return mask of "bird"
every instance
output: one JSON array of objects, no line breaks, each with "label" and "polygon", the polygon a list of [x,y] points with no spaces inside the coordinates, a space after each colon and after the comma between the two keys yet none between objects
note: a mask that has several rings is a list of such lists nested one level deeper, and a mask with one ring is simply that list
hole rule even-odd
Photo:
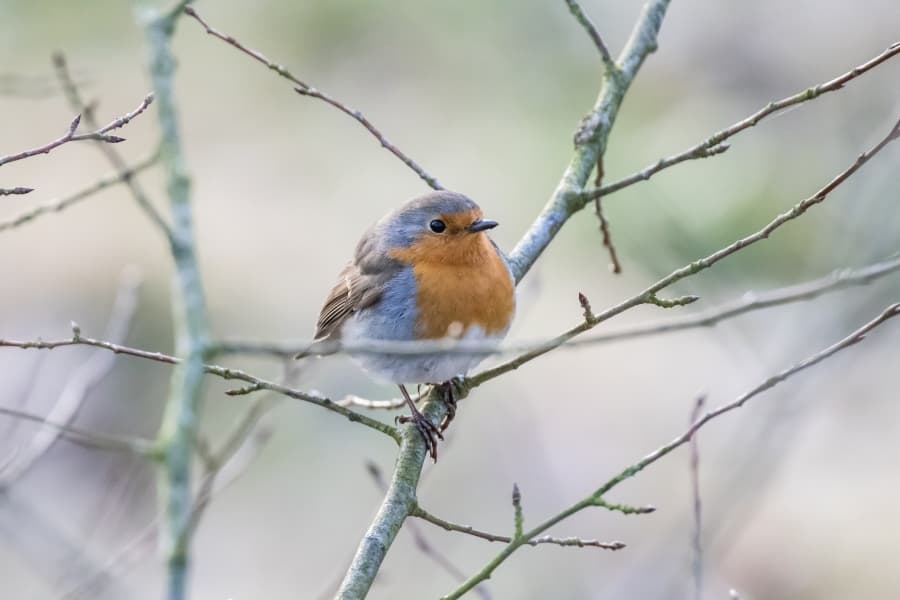
[{"label": "bird", "polygon": [[[486,233],[499,223],[484,218],[480,206],[462,193],[440,190],[413,198],[380,219],[361,236],[352,259],[341,271],[320,312],[315,333],[315,341],[399,341],[432,340],[448,338],[499,343],[508,333],[515,313],[515,281],[506,256]],[[436,463],[438,441],[456,413],[454,379],[465,375],[485,358],[484,354],[445,353],[395,354],[365,352],[350,355],[363,369],[382,381],[397,384],[411,415],[397,418],[400,423],[413,422],[424,440],[427,452]],[[405,385],[428,384],[440,387],[448,411],[438,428],[418,410]]]}]

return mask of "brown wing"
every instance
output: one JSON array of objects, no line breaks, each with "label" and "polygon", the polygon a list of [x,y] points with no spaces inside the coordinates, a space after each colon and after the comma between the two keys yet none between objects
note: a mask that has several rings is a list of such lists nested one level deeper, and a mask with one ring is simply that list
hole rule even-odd
[{"label": "brown wing", "polygon": [[317,323],[316,340],[334,337],[339,331],[342,324],[356,312],[370,306],[379,300],[381,296],[381,288],[385,278],[382,273],[375,274],[365,273],[356,263],[350,263],[341,271],[337,283],[328,295],[322,308]]}]

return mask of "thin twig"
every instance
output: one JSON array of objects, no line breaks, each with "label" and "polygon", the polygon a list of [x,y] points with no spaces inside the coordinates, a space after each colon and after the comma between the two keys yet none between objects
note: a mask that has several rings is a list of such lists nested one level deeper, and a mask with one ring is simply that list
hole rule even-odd
[{"label": "thin twig", "polygon": [[[602,485],[589,496],[566,509],[526,533],[523,537],[530,539],[542,533],[551,527],[586,508],[597,505],[597,501],[619,484],[636,475],[644,469],[682,445],[686,444],[699,429],[712,420],[726,413],[741,407],[752,398],[786,380],[795,374],[822,361],[844,349],[861,342],[869,332],[888,320],[900,314],[900,302],[886,308],[880,315],[838,342],[792,366],[770,377],[732,402],[708,412],[692,423],[686,431],[671,442],[661,447],[625,469]],[[485,580],[523,544],[517,540],[512,540],[496,557],[458,589],[442,598],[442,600],[456,600],[473,587]]]},{"label": "thin twig", "polygon": [[[695,432],[690,439],[690,476],[693,514],[692,543],[692,571],[694,583],[694,600],[703,600],[703,555],[702,532],[702,502],[700,490],[699,471],[700,458],[698,436]],[[699,395],[690,413],[689,424],[693,424],[700,416],[704,407],[706,399],[705,395]]]},{"label": "thin twig", "polygon": [[335,98],[297,78],[284,66],[272,62],[263,54],[244,45],[232,36],[218,31],[209,25],[197,12],[194,6],[187,6],[184,10],[185,14],[193,18],[205,29],[206,33],[221,40],[262,64],[296,86],[295,91],[301,95],[316,98],[336,108],[359,123],[377,139],[380,144],[416,173],[427,185],[436,190],[443,189],[438,180],[426,172],[420,165],[394,145],[359,111],[348,106]]},{"label": "thin twig", "polygon": [[585,203],[595,197],[606,196],[634,184],[648,179],[662,170],[688,160],[703,158],[722,153],[729,148],[723,142],[740,132],[754,126],[764,119],[785,109],[817,98],[824,94],[841,89],[847,83],[869,71],[900,53],[900,42],[895,42],[879,55],[843,74],[831,80],[806,89],[777,101],[771,102],[751,115],[712,135],[703,141],[680,153],[660,160],[629,176],[584,194]]},{"label": "thin twig", "polygon": [[[386,435],[399,442],[400,435],[395,427],[354,411],[328,398],[294,389],[257,377],[238,369],[234,369],[211,364],[202,364],[202,370],[207,373],[228,380],[244,381],[254,387],[253,391],[270,390],[289,397],[311,403],[341,415],[352,422],[356,422]],[[80,335],[72,338],[46,341],[40,340],[21,341],[0,339],[0,347],[11,347],[23,349],[51,350],[59,347],[86,345],[105,349],[111,352],[178,366],[184,362],[180,358],[162,353],[138,349]]]},{"label": "thin twig", "polygon": [[[440,518],[426,511],[417,505],[410,515],[424,520],[448,531],[462,533],[492,542],[511,543],[514,538],[482,531],[466,525],[459,525]],[[536,546],[546,544],[568,547],[592,547],[609,550],[621,550],[627,545],[619,541],[605,542],[592,539],[584,539],[575,537],[559,538],[548,536],[539,536],[535,535],[521,541],[521,545]]]},{"label": "thin twig", "polygon": [[160,155],[158,150],[152,154],[142,159],[129,168],[122,172],[111,173],[99,179],[89,186],[62,198],[51,200],[26,211],[6,221],[0,221],[0,232],[18,227],[35,219],[45,214],[59,212],[111,186],[132,179],[134,175],[149,168],[158,162]]},{"label": "thin twig", "polygon": [[[466,579],[465,575],[450,559],[431,544],[415,522],[408,521],[405,527],[412,537],[415,545],[419,551],[436,563],[455,579],[460,582]],[[366,462],[366,468],[382,495],[388,491],[388,485],[380,469],[372,460]],[[490,600],[490,594],[485,586],[478,586],[475,591],[485,600]]]},{"label": "thin twig", "polygon": [[31,188],[19,186],[14,188],[0,188],[0,196],[13,195],[22,195],[27,194],[35,190]]},{"label": "thin twig", "polygon": [[600,54],[605,67],[608,71],[617,72],[618,68],[611,56],[601,36],[593,23],[590,19],[584,12],[576,0],[565,0],[571,13],[587,32]]},{"label": "thin twig", "polygon": [[108,135],[108,132],[124,126],[141,113],[153,102],[153,94],[148,94],[136,109],[116,119],[107,125],[91,133],[81,134],[75,134],[81,119],[80,113],[71,123],[66,133],[62,136],[41,146],[15,154],[0,157],[0,166],[9,163],[41,154],[46,154],[56,148],[69,142],[91,140],[107,143],[118,143],[124,141],[123,137]]},{"label": "thin twig", "polygon": [[900,120],[898,120],[885,137],[869,150],[863,153],[848,167],[815,193],[778,216],[758,231],[685,266],[672,272],[638,294],[596,315],[593,320],[586,320],[550,341],[543,347],[532,350],[521,355],[510,361],[475,375],[468,380],[471,385],[479,385],[502,374],[513,370],[561,345],[576,336],[636,306],[650,303],[659,304],[657,293],[679,281],[709,268],[723,259],[751,245],[767,238],[776,230],[786,223],[799,217],[812,207],[824,201],[830,193],[848,179],[885,147],[900,136]]},{"label": "thin twig", "polygon": [[[168,237],[172,234],[169,226],[150,200],[143,188],[133,176],[134,171],[120,153],[113,146],[101,143],[95,144],[117,172],[121,181],[126,184],[138,205],[152,222]],[[72,108],[83,115],[83,120],[91,129],[96,129],[98,125],[94,115],[94,108],[82,98],[77,86],[69,71],[65,56],[60,52],[53,54],[53,62],[59,82]]]},{"label": "thin twig", "polygon": [[[135,436],[123,436],[87,431],[67,424],[54,421],[46,417],[22,410],[5,407],[0,407],[0,414],[17,420],[33,422],[53,430],[57,436],[62,436],[74,443],[90,448],[128,452],[144,457],[152,458],[156,456],[155,448],[152,440],[148,440]],[[14,461],[9,464],[5,464],[0,473],[0,490],[6,489],[11,481],[19,476],[17,472],[11,477],[6,472],[8,468],[17,466]],[[21,453],[17,452],[13,460],[19,459]]]},{"label": "thin twig", "polygon": [[[95,349],[89,358],[70,375],[58,397],[46,416],[46,421],[50,426],[37,432],[23,451],[19,453],[16,462],[7,469],[0,480],[0,489],[9,487],[31,469],[51,448],[74,420],[89,394],[111,372],[117,356],[100,349]],[[129,268],[122,272],[113,308],[107,324],[105,337],[116,343],[124,340],[131,326],[136,308],[141,280],[139,275],[135,269]],[[75,337],[79,335],[76,330]]]},{"label": "thin twig", "polygon": [[[612,239],[608,220],[605,215],[603,209],[600,195],[594,196],[595,214],[598,220],[601,233],[603,246],[606,248],[610,258],[610,270],[615,274],[620,274],[622,270],[615,246]],[[595,181],[595,186],[599,186],[604,175],[603,158],[602,155],[598,160]]]}]

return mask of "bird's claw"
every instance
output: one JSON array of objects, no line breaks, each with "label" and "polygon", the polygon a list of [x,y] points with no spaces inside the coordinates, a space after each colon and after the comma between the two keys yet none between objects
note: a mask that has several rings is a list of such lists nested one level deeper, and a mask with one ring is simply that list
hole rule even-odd
[{"label": "bird's claw", "polygon": [[431,456],[432,460],[436,463],[437,455],[438,440],[443,440],[442,431],[420,412],[416,411],[411,414],[397,417],[397,421],[402,424],[412,422],[416,427],[422,437],[426,447],[426,453]]}]

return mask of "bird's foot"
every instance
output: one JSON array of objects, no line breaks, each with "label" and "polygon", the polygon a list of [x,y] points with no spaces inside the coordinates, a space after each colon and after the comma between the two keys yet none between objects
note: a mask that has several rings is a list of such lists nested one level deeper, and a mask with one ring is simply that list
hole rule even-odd
[{"label": "bird's foot", "polygon": [[423,439],[426,447],[426,452],[432,459],[436,464],[438,440],[443,440],[442,430],[435,425],[417,409],[413,409],[410,415],[399,416],[396,420],[402,424],[412,422],[416,427]]},{"label": "bird's foot", "polygon": [[445,431],[449,425],[454,419],[457,411],[458,399],[457,387],[462,383],[461,377],[457,377],[438,385],[441,391],[441,397],[447,408],[447,413],[442,420],[440,427],[441,432]]}]

